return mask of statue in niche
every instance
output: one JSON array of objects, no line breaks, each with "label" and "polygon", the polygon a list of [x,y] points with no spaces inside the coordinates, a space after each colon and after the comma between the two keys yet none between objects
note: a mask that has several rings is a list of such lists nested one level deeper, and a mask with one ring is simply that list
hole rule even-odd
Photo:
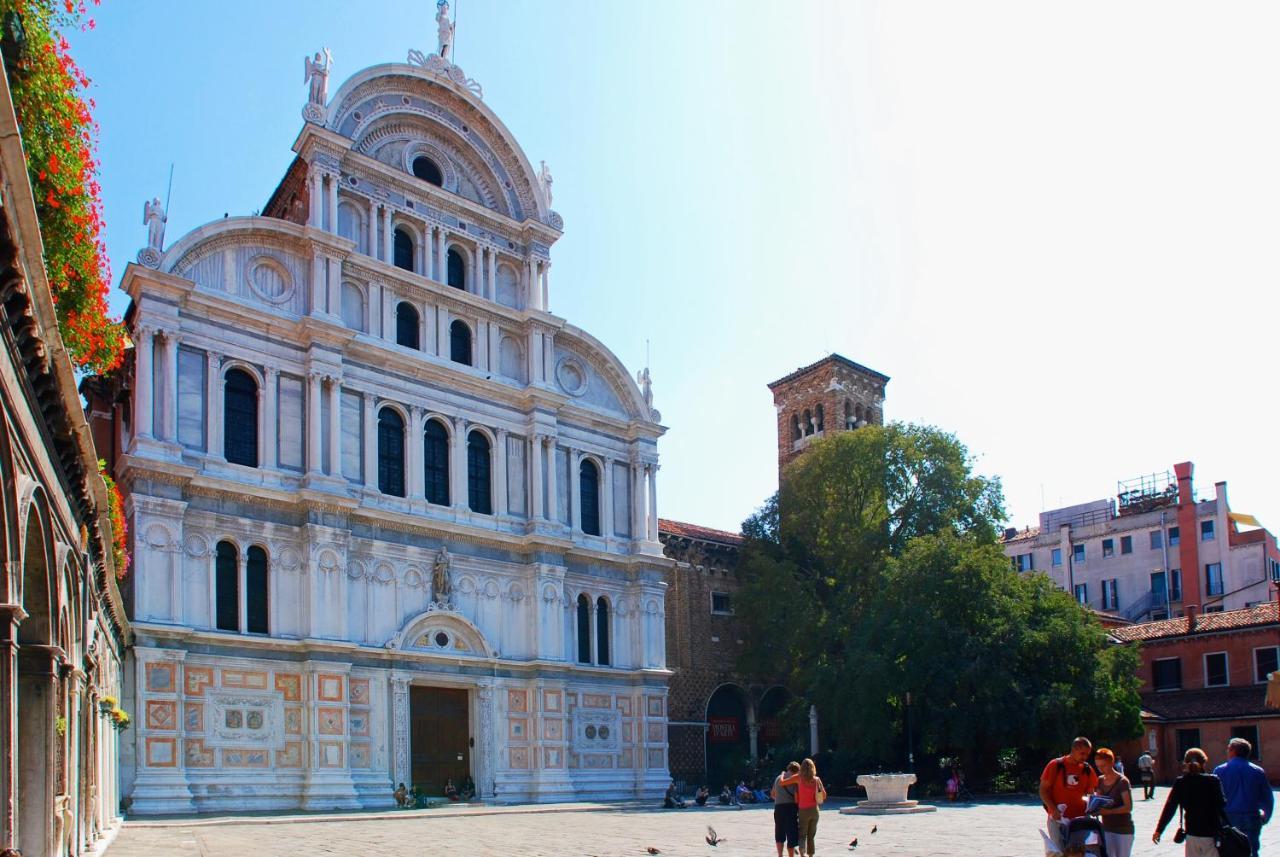
[{"label": "statue in niche", "polygon": [[446,547],[442,546],[435,559],[432,572],[432,600],[441,604],[447,603],[451,591],[450,576],[450,557]]},{"label": "statue in niche", "polygon": [[148,249],[158,254],[163,250],[164,235],[167,216],[163,206],[158,198],[154,199],[144,204],[144,223],[148,228]]},{"label": "statue in niche", "polygon": [[647,407],[652,409],[653,405],[652,383],[649,369],[646,367],[638,371],[637,376],[637,382],[641,390],[644,401]]},{"label": "statue in niche", "polygon": [[308,103],[323,107],[327,101],[327,86],[329,73],[332,63],[332,56],[328,48],[324,48],[323,53],[317,52],[313,58],[304,57],[304,83],[309,83]]},{"label": "statue in niche", "polygon": [[450,6],[447,0],[437,0],[437,13],[435,17],[438,28],[438,41],[437,54],[444,60],[451,62],[450,53],[454,40],[454,25],[449,18]]},{"label": "statue in niche", "polygon": [[548,208],[552,203],[552,185],[554,180],[545,160],[542,160],[540,170],[537,176],[543,190]]}]

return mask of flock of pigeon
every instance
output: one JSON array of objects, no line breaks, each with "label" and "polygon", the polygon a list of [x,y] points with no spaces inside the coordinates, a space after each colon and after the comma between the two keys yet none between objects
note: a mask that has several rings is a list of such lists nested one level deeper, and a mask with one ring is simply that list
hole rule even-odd
[{"label": "flock of pigeon", "polygon": [[[727,838],[719,837],[714,827],[708,825],[705,841],[708,846],[717,847],[722,843],[726,842]],[[662,855],[661,850],[650,845],[646,850],[649,855]],[[859,846],[859,840],[856,835],[850,842],[848,847],[851,851],[855,849]],[[868,835],[873,835],[877,833],[878,829],[878,825],[873,825]]]}]

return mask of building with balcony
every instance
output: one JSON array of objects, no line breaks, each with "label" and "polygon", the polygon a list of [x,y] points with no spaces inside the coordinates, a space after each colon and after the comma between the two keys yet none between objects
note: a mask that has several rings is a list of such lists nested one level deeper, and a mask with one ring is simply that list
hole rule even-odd
[{"label": "building with balcony", "polygon": [[135,348],[127,372],[87,386],[99,443],[126,492],[136,569],[128,596],[137,634],[127,694],[141,716],[123,759],[133,813],[389,807],[397,783],[439,795],[448,779],[474,782],[480,798],[507,801],[657,797],[667,784],[667,672],[664,621],[667,561],[659,541],[655,487],[661,426],[648,394],[602,343],[550,310],[549,257],[564,223],[551,206],[550,175],[534,170],[515,138],[482,100],[479,86],[444,57],[411,51],[410,62],[375,66],[351,76],[331,99],[315,78],[289,168],[260,216],[216,219],[161,250],[145,250],[123,275]]},{"label": "building with balcony", "polygon": [[1268,600],[1272,582],[1280,579],[1280,554],[1275,537],[1251,516],[1230,510],[1226,482],[1216,482],[1212,496],[1197,498],[1193,483],[1193,464],[1186,462],[1175,465],[1173,473],[1144,477],[1119,484],[1116,497],[1040,513],[1039,526],[1005,531],[1003,547],[1017,571],[1044,571],[1083,604],[1101,612],[1137,622],[1181,616],[1194,606],[1204,613],[1239,610]]}]

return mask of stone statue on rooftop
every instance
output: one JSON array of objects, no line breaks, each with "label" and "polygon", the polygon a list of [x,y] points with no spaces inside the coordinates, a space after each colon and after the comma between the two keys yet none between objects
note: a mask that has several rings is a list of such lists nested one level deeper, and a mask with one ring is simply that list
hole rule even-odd
[{"label": "stone statue on rooftop", "polygon": [[447,0],[437,0],[437,13],[435,17],[438,28],[438,42],[437,53],[442,59],[452,62],[450,55],[454,40],[454,25],[449,18],[450,6]]},{"label": "stone statue on rooftop", "polygon": [[327,86],[329,73],[332,63],[332,56],[328,48],[324,48],[322,52],[316,52],[313,58],[304,57],[304,83],[309,83],[308,103],[323,107],[327,101]]},{"label": "stone statue on rooftop", "polygon": [[158,254],[163,251],[164,235],[167,215],[158,197],[144,204],[144,223],[148,228],[148,242],[147,249]]},{"label": "stone statue on rooftop", "polygon": [[637,382],[640,387],[646,406],[652,409],[653,403],[652,385],[650,372],[647,366],[637,372]]},{"label": "stone statue on rooftop", "polygon": [[542,160],[540,170],[537,176],[545,196],[547,206],[550,207],[552,200],[552,185],[554,180],[545,160]]}]

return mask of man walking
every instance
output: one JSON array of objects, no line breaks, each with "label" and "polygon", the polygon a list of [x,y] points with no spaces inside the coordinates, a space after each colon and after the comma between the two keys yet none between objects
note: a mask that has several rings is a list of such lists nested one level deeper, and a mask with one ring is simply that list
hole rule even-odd
[{"label": "man walking", "polygon": [[1097,773],[1088,762],[1093,747],[1088,738],[1077,737],[1073,742],[1070,754],[1049,761],[1042,773],[1039,788],[1040,797],[1048,818],[1046,829],[1052,840],[1059,845],[1063,843],[1061,822],[1085,815],[1088,796],[1096,790],[1098,783]]},{"label": "man walking", "polygon": [[1154,789],[1154,767],[1155,761],[1153,755],[1148,751],[1144,751],[1139,758],[1137,763],[1144,794],[1144,800],[1152,800]]},{"label": "man walking", "polygon": [[1214,774],[1221,780],[1226,799],[1226,813],[1232,824],[1249,837],[1253,857],[1259,855],[1261,827],[1269,822],[1273,811],[1273,794],[1264,770],[1249,761],[1253,746],[1243,738],[1232,738],[1228,746],[1228,761],[1215,769]]}]

